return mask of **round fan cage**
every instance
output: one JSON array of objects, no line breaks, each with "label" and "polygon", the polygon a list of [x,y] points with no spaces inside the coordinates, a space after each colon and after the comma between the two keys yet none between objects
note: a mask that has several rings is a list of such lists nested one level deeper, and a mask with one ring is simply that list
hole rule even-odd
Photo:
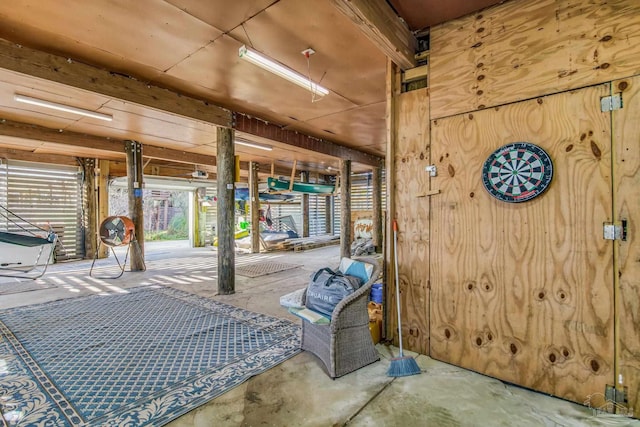
[{"label": "round fan cage", "polygon": [[100,239],[102,243],[108,246],[119,246],[128,245],[132,240],[135,233],[135,227],[133,222],[130,218],[123,216],[109,216],[101,224],[99,230]]}]

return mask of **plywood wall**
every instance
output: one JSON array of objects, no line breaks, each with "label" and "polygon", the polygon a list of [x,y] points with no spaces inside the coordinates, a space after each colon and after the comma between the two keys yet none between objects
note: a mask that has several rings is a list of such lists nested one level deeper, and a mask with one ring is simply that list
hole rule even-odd
[{"label": "plywood wall", "polygon": [[[428,290],[429,268],[429,202],[430,178],[424,167],[430,164],[428,89],[422,89],[399,95],[396,99],[396,118],[395,177],[395,211],[398,227],[398,241],[397,245],[403,326],[403,340],[406,348],[426,355],[429,350],[429,326],[428,319],[429,297]],[[391,337],[397,345],[397,313],[395,309],[396,300],[393,286],[389,286],[388,329],[391,333]],[[388,284],[393,285],[393,277],[387,279]]]},{"label": "plywood wall", "polygon": [[[614,376],[613,243],[602,238],[602,223],[612,219],[610,115],[600,111],[600,97],[609,94],[609,84],[580,90],[432,121],[432,159],[441,171],[432,183],[442,191],[432,198],[431,251],[431,356],[435,358],[534,389],[580,402],[593,392],[603,392]],[[483,161],[499,146],[518,141],[533,142],[549,152],[554,164],[553,182],[545,193],[529,202],[512,204],[499,201],[488,194],[481,181]]]},{"label": "plywood wall", "polygon": [[431,56],[430,73],[432,118],[439,118],[600,83],[640,73],[640,56],[637,51],[640,44],[640,2],[636,0],[513,0],[500,5],[431,29]]},{"label": "plywood wall", "polygon": [[636,418],[640,409],[640,125],[640,77],[613,81],[613,91],[622,93],[624,108],[613,113],[614,140],[614,185],[616,221],[628,220],[628,240],[616,242],[619,247],[616,273],[619,279],[619,290],[617,310],[619,314],[619,337],[617,351],[621,377],[616,378],[619,387],[627,387],[629,394],[629,407],[635,408]]}]

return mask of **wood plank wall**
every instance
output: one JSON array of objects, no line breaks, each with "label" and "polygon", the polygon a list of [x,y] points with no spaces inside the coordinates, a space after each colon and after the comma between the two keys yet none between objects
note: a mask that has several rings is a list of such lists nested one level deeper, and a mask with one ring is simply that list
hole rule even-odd
[{"label": "wood plank wall", "polygon": [[640,2],[633,0],[513,0],[469,16],[431,28],[430,82],[432,118],[439,118],[599,83],[640,73],[640,56],[637,51],[640,44]]},{"label": "wood plank wall", "polygon": [[[610,129],[609,114],[600,112],[600,97],[609,93],[609,84],[432,121],[432,156],[441,172],[435,181],[443,193],[432,198],[431,295],[431,357],[568,399],[583,402],[588,394],[604,391],[613,378],[613,242],[602,239],[602,223],[612,220]],[[553,158],[554,175],[550,187],[541,196],[524,203],[506,203],[493,198],[482,186],[482,169],[485,159],[497,148],[516,141],[529,141],[541,147]]]},{"label": "wood plank wall", "polygon": [[619,279],[619,291],[617,309],[619,320],[619,339],[617,345],[617,354],[621,377],[615,379],[619,386],[627,387],[629,407],[635,408],[636,418],[640,407],[640,141],[640,76],[613,82],[614,91],[622,93],[624,108],[613,113],[614,141],[614,187],[615,203],[614,210],[617,222],[624,219],[628,221],[628,240],[616,242],[619,248],[616,273]]},{"label": "wood plank wall", "polygon": [[[428,88],[400,94],[396,99],[396,118],[397,126],[395,158],[396,171],[395,176],[396,206],[395,213],[398,225],[398,268],[400,284],[404,344],[413,350],[425,354],[429,352],[428,293],[429,263],[429,198],[430,180],[425,168],[430,162]],[[395,290],[393,286],[388,286],[388,322],[394,341],[397,345],[397,320]],[[387,280],[389,285],[393,285],[393,276]]]},{"label": "wood plank wall", "polygon": [[[636,0],[510,0],[495,7],[431,28],[430,89],[422,94],[404,94],[394,98],[397,110],[391,153],[394,160],[395,200],[393,204],[400,227],[399,253],[405,345],[410,349],[528,387],[582,403],[589,393],[604,392],[605,385],[628,386],[629,407],[640,408],[640,247],[636,235],[640,230],[640,76],[640,35],[640,3]],[[487,155],[502,144],[520,141],[534,142],[549,151],[557,173],[549,190],[537,199],[516,206],[493,200],[482,187],[480,170]],[[615,243],[602,239],[603,221],[629,220],[628,241]],[[622,92],[624,108],[613,113],[599,111],[599,97]],[[438,176],[425,182],[424,167],[430,160],[438,167]],[[388,313],[389,331],[395,331],[394,311]],[[423,189],[440,194],[419,200]],[[425,119],[431,120],[430,135],[423,135]],[[426,326],[429,336],[412,334],[412,328],[422,334]],[[430,220],[430,232],[423,227]]]}]

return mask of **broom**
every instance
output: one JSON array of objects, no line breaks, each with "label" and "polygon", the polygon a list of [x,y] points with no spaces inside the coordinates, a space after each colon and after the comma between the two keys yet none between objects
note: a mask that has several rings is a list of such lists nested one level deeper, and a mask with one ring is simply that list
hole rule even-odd
[{"label": "broom", "polygon": [[394,245],[394,256],[395,286],[397,310],[399,339],[399,347],[400,351],[398,357],[392,359],[388,370],[387,375],[391,377],[395,377],[408,376],[418,374],[421,372],[419,367],[415,359],[409,356],[405,357],[403,353],[402,337],[401,314],[398,269],[397,242],[397,233],[398,229],[396,220],[394,219],[393,223]]}]

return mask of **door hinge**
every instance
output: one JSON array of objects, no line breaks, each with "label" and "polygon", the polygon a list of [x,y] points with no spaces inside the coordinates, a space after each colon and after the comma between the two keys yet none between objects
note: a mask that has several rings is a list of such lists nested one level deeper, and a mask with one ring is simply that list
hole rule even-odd
[{"label": "door hinge", "polygon": [[627,241],[627,220],[622,220],[618,223],[603,223],[603,238],[606,240],[616,240]]},{"label": "door hinge", "polygon": [[607,112],[622,109],[623,105],[622,94],[618,93],[610,96],[602,97],[601,100],[601,112]]},{"label": "door hinge", "polygon": [[612,385],[606,385],[605,392],[605,399],[612,402],[616,404],[627,406],[628,404],[627,392],[628,390],[626,386],[621,389],[619,389]]}]

